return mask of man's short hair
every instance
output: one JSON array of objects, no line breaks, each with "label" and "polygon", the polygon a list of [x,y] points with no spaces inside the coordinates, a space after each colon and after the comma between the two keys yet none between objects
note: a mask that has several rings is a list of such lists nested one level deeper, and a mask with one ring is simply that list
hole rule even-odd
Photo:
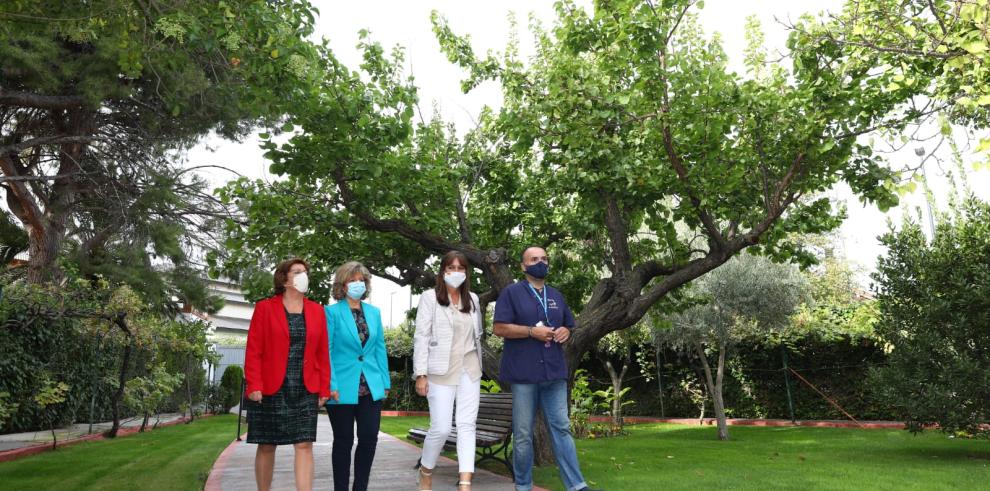
[{"label": "man's short hair", "polygon": [[525,257],[525,252],[532,248],[536,248],[545,249],[542,245],[531,244],[524,247],[521,251],[519,256],[521,264],[523,261],[524,263]]}]

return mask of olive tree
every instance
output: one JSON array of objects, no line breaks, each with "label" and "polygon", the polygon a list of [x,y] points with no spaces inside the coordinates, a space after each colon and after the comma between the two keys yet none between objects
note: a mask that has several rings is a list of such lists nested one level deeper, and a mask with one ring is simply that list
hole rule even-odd
[{"label": "olive tree", "polygon": [[809,299],[807,280],[792,266],[777,264],[763,257],[743,254],[699,279],[693,286],[697,304],[671,316],[671,328],[657,333],[666,343],[692,353],[697,357],[703,371],[707,392],[711,397],[717,421],[719,440],[729,440],[723,396],[723,385],[727,359],[733,356],[733,350],[737,343],[745,339],[765,339],[788,325],[790,317],[801,303]]}]

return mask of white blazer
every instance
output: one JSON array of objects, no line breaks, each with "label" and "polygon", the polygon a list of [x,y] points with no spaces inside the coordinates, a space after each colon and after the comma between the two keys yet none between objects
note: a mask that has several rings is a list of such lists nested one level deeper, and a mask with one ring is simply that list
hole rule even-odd
[{"label": "white blazer", "polygon": [[[413,364],[413,371],[414,377],[425,375],[444,375],[449,371],[451,347],[453,336],[452,320],[449,308],[440,306],[437,301],[435,291],[431,290],[423,293],[420,297],[415,324]],[[483,358],[481,341],[482,331],[482,321],[478,296],[471,291],[470,295],[473,308],[472,317],[474,326],[475,342],[480,362]]]}]

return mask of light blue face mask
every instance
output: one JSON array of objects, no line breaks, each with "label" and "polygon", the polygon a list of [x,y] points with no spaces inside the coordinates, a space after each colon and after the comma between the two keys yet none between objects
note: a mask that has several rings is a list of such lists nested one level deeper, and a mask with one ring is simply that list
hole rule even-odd
[{"label": "light blue face mask", "polygon": [[366,292],[366,285],[364,281],[352,281],[347,284],[347,295],[351,298],[355,300],[359,300],[363,297]]}]

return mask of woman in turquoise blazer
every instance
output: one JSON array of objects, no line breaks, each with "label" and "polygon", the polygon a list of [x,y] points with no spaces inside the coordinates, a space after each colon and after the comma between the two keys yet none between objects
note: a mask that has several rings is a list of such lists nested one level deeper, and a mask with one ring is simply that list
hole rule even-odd
[{"label": "woman in turquoise blazer", "polygon": [[332,466],[335,491],[347,491],[350,478],[351,452],[355,435],[354,427],[356,422],[358,443],[354,455],[354,491],[366,491],[376,449],[383,400],[390,389],[390,376],[380,313],[379,309],[362,301],[369,295],[371,274],[361,263],[350,261],[338,268],[334,276],[332,295],[338,302],[325,307],[332,377],[330,384],[330,400],[326,405],[333,433],[332,454]]}]

